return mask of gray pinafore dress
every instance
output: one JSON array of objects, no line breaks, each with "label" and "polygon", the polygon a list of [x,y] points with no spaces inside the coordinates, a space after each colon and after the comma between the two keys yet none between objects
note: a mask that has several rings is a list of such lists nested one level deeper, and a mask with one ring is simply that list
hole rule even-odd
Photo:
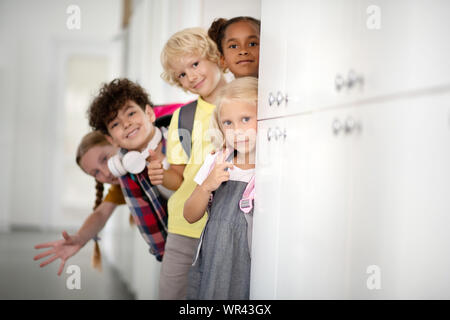
[{"label": "gray pinafore dress", "polygon": [[[238,300],[249,299],[250,277],[250,261],[249,238],[251,234],[247,235],[247,229],[251,230],[251,219],[249,219],[249,229],[245,213],[239,209],[239,204],[247,184],[246,182],[230,180],[221,184],[215,192],[207,223],[203,231],[196,260],[190,270],[188,282],[187,299],[218,299],[226,300],[231,299]],[[253,208],[248,215],[253,215]]]}]

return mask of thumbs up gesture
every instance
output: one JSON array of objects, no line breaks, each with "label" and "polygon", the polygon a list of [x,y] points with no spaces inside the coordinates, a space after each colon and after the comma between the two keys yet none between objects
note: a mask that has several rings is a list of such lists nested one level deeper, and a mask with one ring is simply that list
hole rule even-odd
[{"label": "thumbs up gesture", "polygon": [[150,160],[148,166],[147,166],[149,178],[152,185],[159,185],[163,183],[164,172],[163,167],[162,160],[158,159],[155,152],[152,150],[149,151],[149,156]]}]

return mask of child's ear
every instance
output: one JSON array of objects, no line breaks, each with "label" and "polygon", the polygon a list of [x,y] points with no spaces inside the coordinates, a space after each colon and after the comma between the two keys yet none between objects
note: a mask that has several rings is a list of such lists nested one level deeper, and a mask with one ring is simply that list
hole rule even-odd
[{"label": "child's ear", "polygon": [[149,115],[151,122],[154,123],[156,119],[156,116],[154,112],[152,107],[151,106],[147,104],[145,108],[145,112],[148,116]]},{"label": "child's ear", "polygon": [[222,72],[226,72],[228,68],[228,66],[223,55],[221,55],[220,58],[219,63],[219,67],[224,71]]},{"label": "child's ear", "polygon": [[115,141],[109,134],[106,134],[104,135],[106,139],[109,143],[115,147],[119,147],[119,146]]}]

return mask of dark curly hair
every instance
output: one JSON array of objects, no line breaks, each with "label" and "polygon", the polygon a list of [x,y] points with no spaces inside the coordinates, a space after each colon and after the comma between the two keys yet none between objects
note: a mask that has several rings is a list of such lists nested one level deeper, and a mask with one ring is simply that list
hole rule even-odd
[{"label": "dark curly hair", "polygon": [[92,102],[87,112],[89,124],[94,130],[98,130],[104,134],[108,134],[107,124],[117,116],[119,110],[124,107],[126,102],[129,100],[133,101],[145,111],[145,106],[150,105],[153,109],[153,105],[150,100],[148,93],[139,85],[125,78],[118,79],[115,79],[109,83],[104,83],[98,94]]},{"label": "dark curly hair", "polygon": [[226,29],[231,25],[238,22],[245,21],[252,23],[260,30],[260,20],[247,16],[238,16],[240,17],[235,17],[229,20],[222,18],[215,19],[208,30],[208,35],[216,44],[220,53],[223,55],[222,41],[225,36]]}]

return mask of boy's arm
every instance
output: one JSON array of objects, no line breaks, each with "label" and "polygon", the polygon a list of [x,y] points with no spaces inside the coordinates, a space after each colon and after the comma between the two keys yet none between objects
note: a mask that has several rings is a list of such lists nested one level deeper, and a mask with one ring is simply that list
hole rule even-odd
[{"label": "boy's arm", "polygon": [[164,169],[163,160],[157,158],[154,151],[150,149],[149,153],[151,154],[147,160],[151,160],[147,166],[148,175],[151,183],[154,185],[162,185],[170,190],[177,190],[182,183],[184,178],[183,177],[184,170],[186,165],[185,164],[177,165],[172,164],[167,170]]},{"label": "boy's arm", "polygon": [[[178,121],[180,109],[178,109],[173,113],[167,135],[167,152],[166,150],[167,162],[171,163],[168,170],[161,171],[159,179],[154,179],[156,183],[161,183],[165,187],[171,190],[178,190],[184,179],[183,175],[186,164],[188,162],[188,158],[181,144],[178,131]],[[149,171],[149,176],[156,174],[156,171]],[[156,184],[152,180],[151,180],[152,184]]]},{"label": "boy's arm", "polygon": [[180,186],[184,180],[183,176],[184,170],[186,165],[171,165],[168,170],[165,170],[163,176],[163,180],[162,182],[163,186],[171,190],[177,190]]}]

